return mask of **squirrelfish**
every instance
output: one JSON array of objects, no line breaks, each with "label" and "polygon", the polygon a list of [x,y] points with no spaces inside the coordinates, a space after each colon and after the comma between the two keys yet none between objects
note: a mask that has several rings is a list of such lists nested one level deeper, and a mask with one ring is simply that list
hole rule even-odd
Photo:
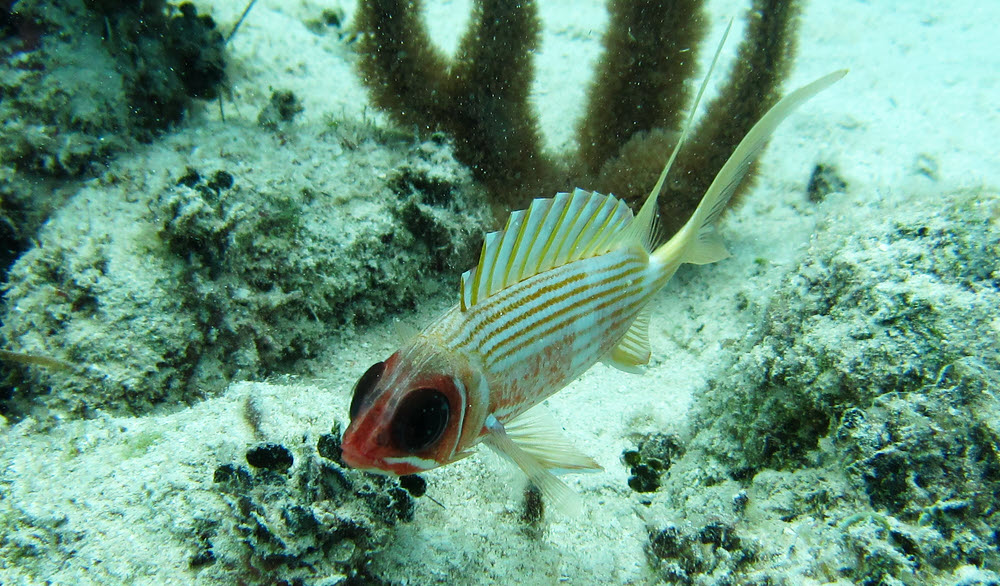
[{"label": "squirrelfish", "polygon": [[572,499],[572,492],[553,472],[601,468],[592,459],[576,452],[558,433],[542,425],[527,411],[601,361],[631,373],[650,361],[648,304],[683,263],[708,264],[728,255],[713,226],[750,164],[774,129],[793,109],[846,74],[838,70],[786,95],[753,126],[718,174],[687,223],[664,243],[656,228],[657,198],[683,137],[637,215],[616,197],[580,189],[533,201],[528,208],[511,214],[503,230],[486,235],[477,266],[461,276],[460,301],[385,360],[372,365],[356,383],[350,407],[350,424],[342,440],[343,461],[353,467],[397,475],[418,473],[465,458],[482,441],[516,464],[547,497],[564,502]]}]

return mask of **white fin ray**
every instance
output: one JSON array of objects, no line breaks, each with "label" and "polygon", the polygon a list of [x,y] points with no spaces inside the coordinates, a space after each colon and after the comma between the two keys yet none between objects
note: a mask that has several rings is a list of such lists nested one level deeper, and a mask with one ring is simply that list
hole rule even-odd
[{"label": "white fin ray", "polygon": [[483,270],[476,275],[476,291],[489,290],[489,279],[494,272],[494,268],[497,260],[497,255],[502,244],[501,238],[502,232],[496,232],[485,235],[484,242],[481,252],[479,266],[483,266]]},{"label": "white fin ray", "polygon": [[638,314],[630,328],[615,348],[602,360],[607,364],[628,373],[639,374],[644,370],[640,367],[647,365],[651,355],[651,347],[649,339],[650,316],[651,310],[647,307]]},{"label": "white fin ray", "polygon": [[530,482],[534,484],[551,503],[568,515],[575,515],[579,513],[581,505],[579,496],[563,482],[556,477],[541,461],[518,444],[509,436],[504,427],[493,415],[487,417],[486,426],[489,432],[484,439],[484,443],[506,459],[513,463],[526,474]]},{"label": "white fin ray", "polygon": [[573,259],[588,258],[607,251],[606,244],[608,239],[619,232],[632,218],[632,211],[623,201],[619,200],[612,195],[606,196],[594,193],[599,204],[584,224],[580,227],[579,232],[571,247]]},{"label": "white fin ray", "polygon": [[546,468],[557,474],[570,471],[599,470],[603,469],[596,461],[577,450],[560,431],[555,421],[542,409],[534,408],[510,421],[505,427],[505,431],[512,441]]},{"label": "white fin ray", "polygon": [[658,215],[658,198],[671,168],[693,125],[694,117],[729,34],[734,21],[730,19],[703,80],[696,95],[695,99],[681,133],[656,183],[633,220],[620,237],[623,242],[636,243],[642,246],[647,252],[652,252],[663,244],[664,236],[659,228]]},{"label": "white fin ray", "polygon": [[[527,245],[528,249],[525,261],[518,275],[518,280],[540,273],[552,267],[551,259],[546,255],[558,235],[557,233],[568,210],[567,204],[572,203],[568,193],[557,193],[555,197],[549,200],[545,213],[540,219],[537,230],[526,234],[531,237],[530,241],[522,240],[522,245]],[[530,206],[527,213],[530,222],[533,214]]]},{"label": "white fin ray", "polygon": [[577,189],[572,193],[559,193],[553,198],[535,199],[527,210],[513,212],[503,230],[486,235],[478,265],[461,276],[461,307],[463,312],[499,291],[530,277],[555,267],[577,260],[605,253],[618,243],[620,233],[632,223],[632,213],[625,202],[612,196]]},{"label": "white fin ray", "polygon": [[[560,266],[567,263],[571,259],[575,259],[579,249],[579,240],[583,235],[588,222],[596,215],[603,204],[613,201],[602,196],[595,197],[591,194],[583,200],[583,205],[573,206],[572,216],[566,215],[561,226],[563,234],[559,237],[556,245],[548,252],[553,266]],[[584,197],[588,192],[578,188],[574,190],[573,197]]]},{"label": "white fin ray", "polygon": [[504,262],[494,265],[489,285],[489,291],[495,291],[503,288],[503,284],[509,280],[514,267],[514,263],[517,259],[514,253],[518,242],[522,240],[525,227],[524,219],[526,214],[526,210],[519,210],[511,214],[503,231],[497,233],[505,235],[510,234],[515,236],[502,238],[496,252],[498,258]]}]

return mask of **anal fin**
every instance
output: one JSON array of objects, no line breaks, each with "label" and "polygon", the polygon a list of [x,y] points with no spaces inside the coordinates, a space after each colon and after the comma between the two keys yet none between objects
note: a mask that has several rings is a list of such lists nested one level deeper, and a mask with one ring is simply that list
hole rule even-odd
[{"label": "anal fin", "polygon": [[630,328],[616,346],[603,360],[607,364],[625,372],[635,374],[643,372],[642,366],[648,364],[651,354],[651,348],[649,340],[650,310],[645,307],[635,319]]}]

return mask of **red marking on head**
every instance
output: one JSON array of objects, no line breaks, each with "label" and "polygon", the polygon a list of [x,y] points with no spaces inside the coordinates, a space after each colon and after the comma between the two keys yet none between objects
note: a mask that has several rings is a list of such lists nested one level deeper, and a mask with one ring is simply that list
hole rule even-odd
[{"label": "red marking on head", "polygon": [[398,352],[387,359],[380,376],[374,377],[368,373],[360,379],[352,406],[351,422],[342,439],[342,459],[350,467],[398,475],[414,474],[447,463],[453,455],[457,441],[464,401],[452,376],[439,372],[419,372]]},{"label": "red marking on head", "polygon": [[386,461],[387,458],[398,457],[400,451],[393,447],[387,426],[389,418],[384,415],[384,407],[386,400],[382,400],[352,422],[345,433],[342,442],[342,459],[349,467],[391,474],[398,476],[417,473],[424,471],[406,463],[391,463]]}]

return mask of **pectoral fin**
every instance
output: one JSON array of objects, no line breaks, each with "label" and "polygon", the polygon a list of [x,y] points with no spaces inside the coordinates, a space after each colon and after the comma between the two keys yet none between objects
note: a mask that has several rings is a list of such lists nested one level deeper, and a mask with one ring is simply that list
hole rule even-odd
[{"label": "pectoral fin", "polygon": [[579,513],[580,504],[578,495],[554,475],[554,471],[573,471],[600,469],[599,465],[590,458],[575,451],[561,435],[550,426],[546,425],[536,413],[528,417],[523,416],[516,422],[512,422],[509,431],[491,414],[485,423],[489,432],[484,441],[490,447],[520,468],[549,501],[568,514]]},{"label": "pectoral fin", "polygon": [[537,460],[547,469],[557,474],[573,471],[599,470],[603,468],[591,458],[579,452],[560,432],[556,423],[541,409],[536,408],[524,413],[508,423],[505,429],[507,435],[517,446]]}]

